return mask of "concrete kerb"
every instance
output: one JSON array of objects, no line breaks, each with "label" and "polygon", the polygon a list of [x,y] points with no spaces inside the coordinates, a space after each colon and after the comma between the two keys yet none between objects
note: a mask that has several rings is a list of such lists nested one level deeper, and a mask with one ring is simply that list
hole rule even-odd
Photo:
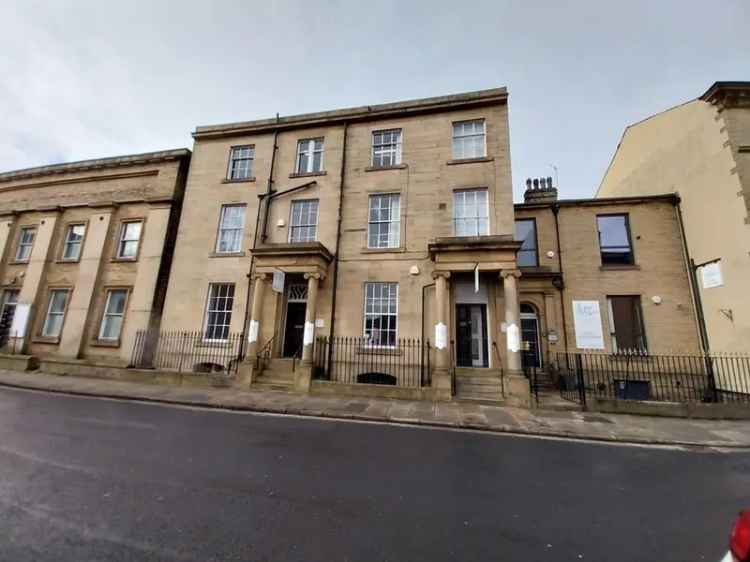
[{"label": "concrete kerb", "polygon": [[629,437],[625,438],[612,435],[608,436],[549,430],[541,431],[503,425],[495,426],[470,422],[428,421],[367,415],[358,413],[336,412],[300,407],[268,407],[261,405],[241,405],[225,402],[210,402],[146,396],[137,396],[113,393],[91,392],[79,390],[40,387],[0,381],[0,387],[5,387],[31,391],[40,391],[80,397],[95,397],[107,399],[210,409],[267,414],[284,414],[335,420],[335,419],[357,421],[372,423],[385,423],[408,426],[468,430],[514,436],[560,439],[587,442],[593,442],[628,445],[686,447],[690,448],[713,449],[750,450],[750,445],[712,441],[696,442],[692,441]]}]

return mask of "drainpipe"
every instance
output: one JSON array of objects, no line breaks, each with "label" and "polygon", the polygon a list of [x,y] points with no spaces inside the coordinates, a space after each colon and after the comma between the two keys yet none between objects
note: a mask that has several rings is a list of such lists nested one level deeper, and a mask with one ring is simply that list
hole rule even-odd
[{"label": "drainpipe", "polygon": [[710,348],[700,292],[697,279],[697,267],[690,254],[685,233],[683,217],[681,209],[681,199],[677,195],[675,203],[676,214],[679,226],[683,248],[683,254],[689,278],[691,292],[693,297],[693,305],[696,318],[698,323],[701,346],[704,353],[708,353]]},{"label": "drainpipe", "polygon": [[564,283],[562,259],[561,258],[561,250],[560,235],[559,220],[558,216],[560,208],[558,204],[554,203],[552,206],[552,210],[554,217],[557,249],[558,265],[560,276],[560,282],[558,287],[561,299],[561,319],[562,323],[563,339],[566,353],[568,350],[568,341],[567,334],[566,315],[565,311],[566,307],[564,289],[565,285]]},{"label": "drainpipe", "polygon": [[[335,326],[339,263],[339,255],[341,235],[343,206],[346,157],[346,147],[348,128],[348,122],[344,122],[343,127],[342,154],[340,172],[340,184],[337,217],[337,229],[334,256],[332,289],[330,335],[331,341],[335,334],[334,330]],[[333,349],[332,344],[328,346],[328,354],[327,363],[330,367]]]},{"label": "drainpipe", "polygon": [[265,201],[263,227],[261,237],[261,242],[264,244],[268,236],[267,233],[267,227],[270,209],[270,202],[271,196],[274,191],[273,186],[274,181],[273,176],[275,162],[277,150],[278,149],[277,142],[278,130],[274,130],[272,157],[269,174],[266,193],[264,195]]},{"label": "drainpipe", "polygon": [[278,148],[277,143],[278,130],[274,130],[272,156],[267,185],[267,190],[265,194],[259,195],[259,202],[256,216],[256,220],[249,272],[246,276],[248,280],[248,288],[246,294],[245,310],[243,324],[241,353],[240,358],[244,360],[247,342],[246,334],[248,319],[250,312],[250,300],[252,288],[252,273],[254,265],[255,251],[257,246],[258,230],[260,219],[260,213],[261,205],[265,204],[265,212],[264,231],[262,240],[265,240],[265,226],[268,216],[268,207],[270,204],[270,194],[272,193],[273,177],[276,153]]}]

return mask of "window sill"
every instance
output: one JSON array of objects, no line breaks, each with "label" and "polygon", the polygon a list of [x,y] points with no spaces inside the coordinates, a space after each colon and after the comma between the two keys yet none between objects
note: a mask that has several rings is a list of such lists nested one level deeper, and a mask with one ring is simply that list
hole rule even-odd
[{"label": "window sill", "polygon": [[364,169],[365,172],[370,172],[387,170],[391,170],[404,169],[408,167],[406,164],[398,164],[398,165],[378,167],[376,166],[369,166]]},{"label": "window sill", "polygon": [[67,259],[59,258],[61,259],[57,259],[55,263],[60,264],[72,264],[79,263],[81,258],[77,259]]},{"label": "window sill", "polygon": [[376,248],[362,248],[360,253],[368,254],[391,253],[402,253],[406,251],[405,247],[398,247]]},{"label": "window sill", "polygon": [[364,346],[357,349],[356,352],[357,354],[368,355],[402,355],[403,351],[394,347]]},{"label": "window sill", "polygon": [[114,340],[96,339],[91,341],[90,345],[94,347],[98,347],[119,348],[120,346],[120,339]]},{"label": "window sill", "polygon": [[33,336],[31,339],[32,343],[48,344],[57,345],[60,341],[60,337],[40,336]]},{"label": "window sill", "polygon": [[609,265],[602,265],[598,268],[602,271],[610,270],[615,271],[640,270],[641,269],[639,265],[635,264],[620,265],[616,264],[611,264]]},{"label": "window sill", "polygon": [[474,163],[490,162],[494,161],[494,157],[478,157],[476,158],[455,159],[447,161],[446,165],[456,165]]},{"label": "window sill", "polygon": [[234,179],[224,178],[221,182],[222,184],[226,184],[243,183],[253,182],[257,181],[255,177],[250,177],[248,178],[238,179]]},{"label": "window sill", "polygon": [[323,176],[327,175],[327,171],[319,171],[315,172],[295,173],[288,174],[290,179],[299,178],[313,177],[318,176]]},{"label": "window sill", "polygon": [[15,259],[8,262],[8,265],[25,265],[29,264],[30,260],[15,260]]},{"label": "window sill", "polygon": [[244,257],[247,254],[243,251],[238,252],[212,252],[208,254],[210,258]]},{"label": "window sill", "polygon": [[138,261],[137,258],[126,258],[114,257],[109,261],[114,262],[129,263],[133,263]]}]

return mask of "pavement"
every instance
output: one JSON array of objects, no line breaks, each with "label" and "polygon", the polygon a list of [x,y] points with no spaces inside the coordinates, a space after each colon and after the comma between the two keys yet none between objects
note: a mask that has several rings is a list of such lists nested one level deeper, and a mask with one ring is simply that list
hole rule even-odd
[{"label": "pavement", "polygon": [[344,422],[340,420],[166,406],[139,402],[106,400],[0,388],[0,560],[12,562],[101,562],[336,561],[496,561],[718,562],[727,549],[729,531],[739,509],[750,505],[750,452],[672,447],[650,447],[583,441],[538,439],[486,432],[438,430],[422,426]]},{"label": "pavement", "polygon": [[[463,402],[428,402],[376,398],[315,396],[276,391],[242,391],[237,389],[205,388],[159,385],[28,372],[0,370],[0,386],[5,386],[70,394],[213,408],[355,420],[477,430],[504,433],[650,445],[670,445],[743,449],[750,448],[750,421],[700,420],[582,412],[575,410],[537,408],[528,409]],[[559,406],[560,401],[551,396],[541,403]]]}]

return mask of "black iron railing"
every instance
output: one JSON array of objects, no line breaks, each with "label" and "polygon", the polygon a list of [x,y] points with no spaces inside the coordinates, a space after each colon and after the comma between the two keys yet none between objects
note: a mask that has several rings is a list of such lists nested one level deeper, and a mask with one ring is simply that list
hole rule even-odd
[{"label": "black iron railing", "polygon": [[640,352],[629,352],[613,354],[597,353],[562,352],[553,354],[552,368],[558,373],[562,396],[585,404],[587,397],[678,402],[742,402],[750,404],[750,356],[742,354],[702,353],[672,354],[659,354]]},{"label": "black iron railing", "polygon": [[397,340],[395,346],[383,347],[373,346],[370,339],[359,337],[321,337],[316,340],[313,352],[313,378],[348,384],[366,383],[388,385],[403,387],[421,387],[430,385],[430,363],[431,349],[429,341],[423,342],[418,339],[402,338]]},{"label": "black iron railing", "polygon": [[236,374],[242,350],[242,334],[228,334],[224,340],[207,340],[202,332],[174,331],[156,331],[144,330],[137,332],[129,366],[135,368],[171,370],[182,372]]}]

